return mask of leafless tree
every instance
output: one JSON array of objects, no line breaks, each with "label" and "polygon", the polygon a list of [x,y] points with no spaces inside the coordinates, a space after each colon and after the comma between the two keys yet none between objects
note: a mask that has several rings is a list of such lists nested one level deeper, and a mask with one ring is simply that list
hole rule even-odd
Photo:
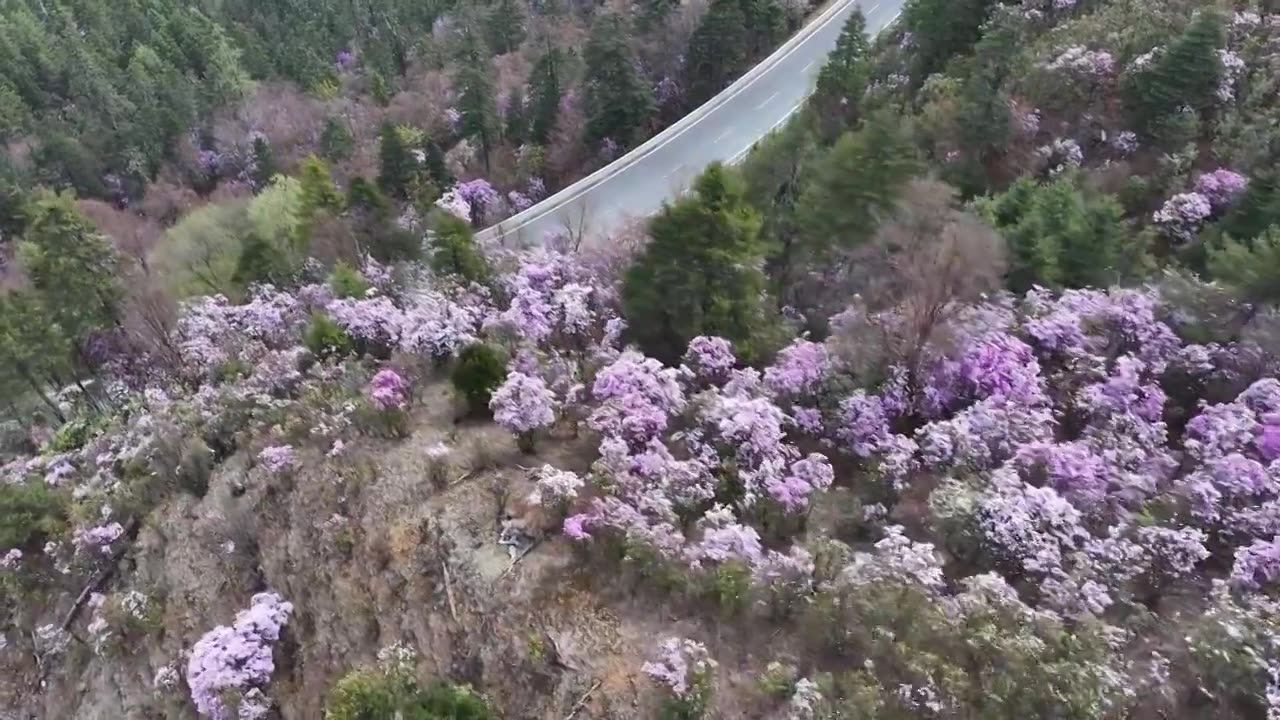
[{"label": "leafless tree", "polygon": [[845,316],[840,335],[848,334],[851,346],[864,345],[870,338],[857,336],[869,332],[884,350],[883,361],[902,363],[913,373],[928,347],[943,342],[947,324],[968,305],[999,289],[1006,262],[1003,239],[977,216],[957,208],[955,189],[934,180],[915,180],[906,187],[893,217],[883,225],[869,246],[856,251],[857,281],[866,304],[863,323]]}]

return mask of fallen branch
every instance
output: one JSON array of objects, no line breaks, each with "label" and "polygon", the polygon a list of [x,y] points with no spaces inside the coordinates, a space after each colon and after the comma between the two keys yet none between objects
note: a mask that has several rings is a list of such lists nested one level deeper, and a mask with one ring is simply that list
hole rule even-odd
[{"label": "fallen branch", "polygon": [[596,680],[589,690],[579,699],[571,709],[569,713],[564,720],[572,720],[580,709],[582,708],[590,696],[601,686],[601,680]]},{"label": "fallen branch", "polygon": [[499,581],[504,578],[513,571],[516,565],[535,549],[542,542],[543,538],[538,538],[527,548],[517,556],[498,578]]},{"label": "fallen branch", "polygon": [[446,596],[452,618],[455,622],[459,622],[459,618],[452,588],[451,577],[448,566],[447,561],[442,559],[441,565],[445,582]]},{"label": "fallen branch", "polygon": [[457,478],[450,483],[447,487],[453,487],[463,482],[473,475],[475,471],[473,470],[469,470]]},{"label": "fallen branch", "polygon": [[72,606],[64,617],[60,626],[62,630],[66,631],[74,621],[92,594],[99,591],[116,570],[120,559],[127,550],[140,525],[140,521],[136,517],[129,522],[122,536],[127,539],[112,553],[107,566],[98,572],[84,587]]}]

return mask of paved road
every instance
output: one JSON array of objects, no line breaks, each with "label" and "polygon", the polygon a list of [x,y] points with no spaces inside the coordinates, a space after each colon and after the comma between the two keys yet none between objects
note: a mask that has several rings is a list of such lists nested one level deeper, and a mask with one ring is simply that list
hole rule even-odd
[{"label": "paved road", "polygon": [[599,237],[632,218],[648,216],[656,212],[664,201],[678,195],[705,166],[714,161],[731,162],[740,158],[752,145],[796,111],[811,91],[816,75],[836,43],[845,21],[856,7],[862,6],[869,32],[876,32],[896,19],[904,0],[839,0],[814,20],[800,34],[733,85],[663,133],[603,169],[525,211],[481,233],[482,237],[501,237],[518,242],[540,242],[547,234],[564,232],[568,228],[589,237]]}]

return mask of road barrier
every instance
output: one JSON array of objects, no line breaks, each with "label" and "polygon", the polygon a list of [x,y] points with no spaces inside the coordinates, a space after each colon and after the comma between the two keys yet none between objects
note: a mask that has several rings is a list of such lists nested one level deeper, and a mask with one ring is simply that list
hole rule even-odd
[{"label": "road barrier", "polygon": [[524,226],[556,211],[562,206],[583,195],[611,177],[633,165],[669,142],[700,121],[712,111],[740,93],[771,68],[790,54],[817,31],[825,26],[856,0],[837,0],[808,23],[765,59],[755,65],[731,85],[667,128],[611,163],[586,176],[533,206],[477,233],[476,240],[491,241],[515,234]]}]

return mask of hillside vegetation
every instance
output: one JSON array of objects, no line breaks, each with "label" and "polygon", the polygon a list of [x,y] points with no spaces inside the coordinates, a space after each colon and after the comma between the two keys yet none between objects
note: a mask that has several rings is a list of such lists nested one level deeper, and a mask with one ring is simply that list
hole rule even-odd
[{"label": "hillside vegetation", "polygon": [[[502,214],[503,183],[448,169],[463,141],[477,150],[467,167],[502,167],[509,137],[472,124],[460,89],[461,130],[399,124],[351,137],[350,153],[379,157],[377,177],[309,156],[240,195],[219,180],[147,244],[119,217],[130,204],[76,195],[29,175],[6,191],[1,222],[16,251],[0,308],[0,388],[8,419],[0,475],[0,699],[35,717],[317,718],[1008,719],[1276,718],[1280,713],[1280,212],[1272,157],[1280,18],[1271,6],[1182,0],[909,0],[898,23],[873,38],[854,14],[805,108],[733,168],[713,164],[655,216],[610,238],[552,237],[534,248],[478,244],[471,231]],[[609,82],[581,78],[556,106],[584,105],[576,152],[631,145],[658,125],[642,53],[691,12],[678,113],[732,79],[806,9],[757,1],[717,0],[704,9],[672,2],[599,9],[502,2],[426,19],[407,6],[397,18],[431,36],[402,48],[349,6],[296,25],[307,52],[251,49],[284,26],[231,4],[208,10],[245,75],[361,104],[352,82],[416,83],[418,64],[494,40],[517,14],[544,40],[590,19],[581,72],[613,67]],[[327,55],[357,44],[325,29],[342,17],[365,40],[334,70]],[[260,160],[279,145],[254,142]],[[51,111],[29,102],[23,118]]]}]

